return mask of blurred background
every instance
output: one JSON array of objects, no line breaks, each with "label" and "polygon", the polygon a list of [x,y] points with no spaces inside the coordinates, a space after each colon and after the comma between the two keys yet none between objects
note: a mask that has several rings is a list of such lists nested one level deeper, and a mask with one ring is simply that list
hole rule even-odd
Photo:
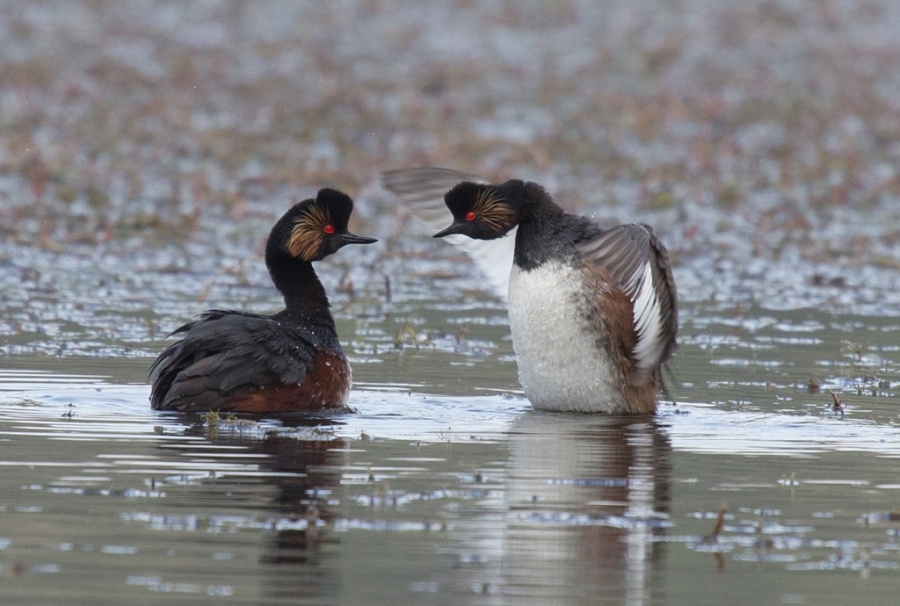
[{"label": "blurred background", "polygon": [[[266,274],[261,253],[269,228],[288,206],[330,185],[356,198],[352,229],[381,240],[376,247],[351,247],[317,265],[334,305],[344,346],[356,361],[356,381],[396,381],[446,393],[518,388],[505,315],[467,258],[429,236],[377,182],[381,170],[420,165],[446,166],[499,181],[514,177],[538,181],[568,210],[594,216],[603,225],[637,221],[651,224],[671,252],[681,310],[676,380],[707,387],[766,384],[889,388],[895,379],[900,287],[900,9],[896,2],[713,1],[499,2],[174,2],[2,2],[0,10],[0,355],[12,367],[91,370],[98,361],[122,380],[142,382],[167,333],[208,307],[273,312],[282,304]],[[719,397],[675,390],[682,400],[720,401]],[[747,394],[733,394],[726,401],[747,401]]]},{"label": "blurred background", "polygon": [[[209,275],[259,252],[269,225],[289,203],[327,185],[343,189],[359,200],[358,218],[374,222],[375,237],[401,225],[402,210],[368,193],[380,170],[433,163],[497,179],[517,177],[541,182],[570,210],[594,214],[603,222],[641,220],[655,225],[674,255],[682,296],[694,301],[720,295],[744,304],[805,305],[899,313],[900,228],[896,212],[900,190],[900,6],[890,0],[721,2],[710,0],[602,2],[414,2],[392,1],[280,2],[54,1],[0,2],[0,192],[5,334],[29,328],[23,305],[58,286],[70,302],[118,295],[78,284],[87,279],[131,281],[164,268]],[[168,321],[169,297],[153,288],[146,303]],[[42,282],[38,275],[55,264],[77,271]]]}]

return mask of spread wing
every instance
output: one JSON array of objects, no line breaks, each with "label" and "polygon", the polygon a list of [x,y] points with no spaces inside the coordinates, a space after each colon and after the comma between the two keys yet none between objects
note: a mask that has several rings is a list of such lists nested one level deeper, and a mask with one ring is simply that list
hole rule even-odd
[{"label": "spread wing", "polygon": [[[405,202],[411,215],[437,232],[450,224],[452,217],[444,202],[444,194],[460,182],[489,183],[482,178],[454,170],[434,167],[423,167],[382,172],[382,186]],[[485,276],[493,293],[506,302],[508,294],[509,276],[513,260],[516,228],[503,237],[493,240],[476,240],[460,235],[453,235],[443,238],[466,253]]]},{"label": "spread wing", "polygon": [[662,364],[669,360],[676,347],[677,321],[677,306],[676,291],[666,249],[658,240],[650,227],[642,224],[619,225],[590,239],[581,241],[576,245],[587,264],[596,264],[618,283],[632,304],[636,341],[632,351],[636,371],[631,383],[641,384],[650,378]]},{"label": "spread wing", "polygon": [[245,387],[264,387],[276,384],[296,385],[302,383],[307,373],[312,367],[315,355],[314,344],[297,331],[289,330],[273,318],[251,314],[216,310],[204,313],[199,319],[181,327],[172,334],[184,333],[184,338],[163,351],[151,367],[151,374],[154,378],[151,394],[152,408],[164,409],[189,407],[193,409],[216,409],[216,404],[223,396]]}]

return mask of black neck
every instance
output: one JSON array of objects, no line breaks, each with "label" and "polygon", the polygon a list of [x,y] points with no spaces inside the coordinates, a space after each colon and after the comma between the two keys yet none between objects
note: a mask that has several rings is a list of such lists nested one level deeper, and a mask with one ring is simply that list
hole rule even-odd
[{"label": "black neck", "polygon": [[300,260],[281,250],[275,251],[267,251],[266,262],[273,283],[283,295],[286,309],[278,315],[297,318],[302,317],[305,322],[314,321],[318,323],[334,327],[334,322],[330,312],[328,299],[324,288],[314,270],[311,262]]},{"label": "black neck", "polygon": [[581,230],[579,225],[585,221],[579,217],[567,214],[541,187],[531,183],[526,183],[523,189],[523,194],[518,209],[518,223],[514,259],[515,264],[523,269],[530,270],[551,259],[555,259],[572,250],[572,245]]}]

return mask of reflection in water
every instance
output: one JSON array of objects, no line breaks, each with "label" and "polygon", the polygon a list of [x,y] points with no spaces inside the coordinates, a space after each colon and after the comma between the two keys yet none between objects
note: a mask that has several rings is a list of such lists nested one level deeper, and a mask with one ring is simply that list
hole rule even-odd
[{"label": "reflection in water", "polygon": [[[499,397],[416,397],[389,391],[355,394],[361,413],[331,418],[332,426],[287,427],[269,419],[258,424],[220,424],[218,434],[191,425],[189,416],[152,413],[146,406],[147,386],[116,385],[70,375],[0,372],[0,574],[3,603],[56,603],[64,590],[72,602],[140,605],[194,602],[207,595],[235,603],[399,604],[710,603],[852,603],[863,586],[868,603],[895,604],[898,568],[897,473],[900,433],[895,424],[872,422],[872,416],[897,417],[890,397],[876,400],[882,409],[869,414],[855,401],[845,418],[803,411],[724,410],[709,405],[681,403],[677,413],[667,407],[654,420],[525,412],[523,401]],[[714,527],[717,507],[726,494],[730,513],[716,542],[701,539]],[[720,551],[725,572],[717,572],[710,551]],[[748,591],[747,579],[761,575],[767,580]],[[673,466],[685,482],[671,480]]]},{"label": "reflection in water", "polygon": [[[225,421],[214,431],[197,424],[188,431],[205,435],[207,443],[203,452],[204,457],[223,458],[231,462],[251,462],[258,467],[258,478],[275,489],[272,497],[267,503],[251,502],[252,516],[267,511],[273,514],[265,521],[264,542],[260,549],[260,591],[269,599],[307,600],[338,596],[340,592],[339,568],[328,557],[327,545],[337,543],[336,535],[330,532],[337,515],[333,509],[340,503],[339,490],[344,453],[345,441],[322,429],[327,419],[290,419],[293,425],[301,423],[307,427],[292,427],[290,431],[267,431],[261,428],[248,431],[232,427]],[[217,494],[229,487],[238,492],[249,482],[246,476],[224,474],[215,481]],[[252,490],[253,495],[267,494],[256,483]],[[184,442],[179,441],[166,447],[184,447]]]},{"label": "reflection in water", "polygon": [[[589,603],[625,597],[628,604],[641,604],[652,600],[652,577],[659,569],[666,545],[661,539],[669,525],[670,442],[652,418],[565,415],[530,411],[519,418],[510,430],[510,453],[504,503],[499,507],[504,521],[493,520],[486,526],[477,522],[471,527],[479,554],[462,558],[479,564],[471,583],[492,602],[520,604]],[[490,527],[500,529],[498,534],[485,532]]]}]

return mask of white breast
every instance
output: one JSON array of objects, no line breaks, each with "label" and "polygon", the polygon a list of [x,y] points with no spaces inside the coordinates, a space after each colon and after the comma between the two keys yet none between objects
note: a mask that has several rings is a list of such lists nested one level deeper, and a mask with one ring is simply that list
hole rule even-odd
[{"label": "white breast", "polygon": [[514,349],[517,356],[519,379],[527,397],[536,409],[590,412],[614,412],[626,410],[620,382],[607,352],[598,345],[598,336],[589,323],[582,294],[581,275],[568,265],[560,263],[546,263],[527,272],[514,265],[510,277],[509,298],[509,317]]}]

